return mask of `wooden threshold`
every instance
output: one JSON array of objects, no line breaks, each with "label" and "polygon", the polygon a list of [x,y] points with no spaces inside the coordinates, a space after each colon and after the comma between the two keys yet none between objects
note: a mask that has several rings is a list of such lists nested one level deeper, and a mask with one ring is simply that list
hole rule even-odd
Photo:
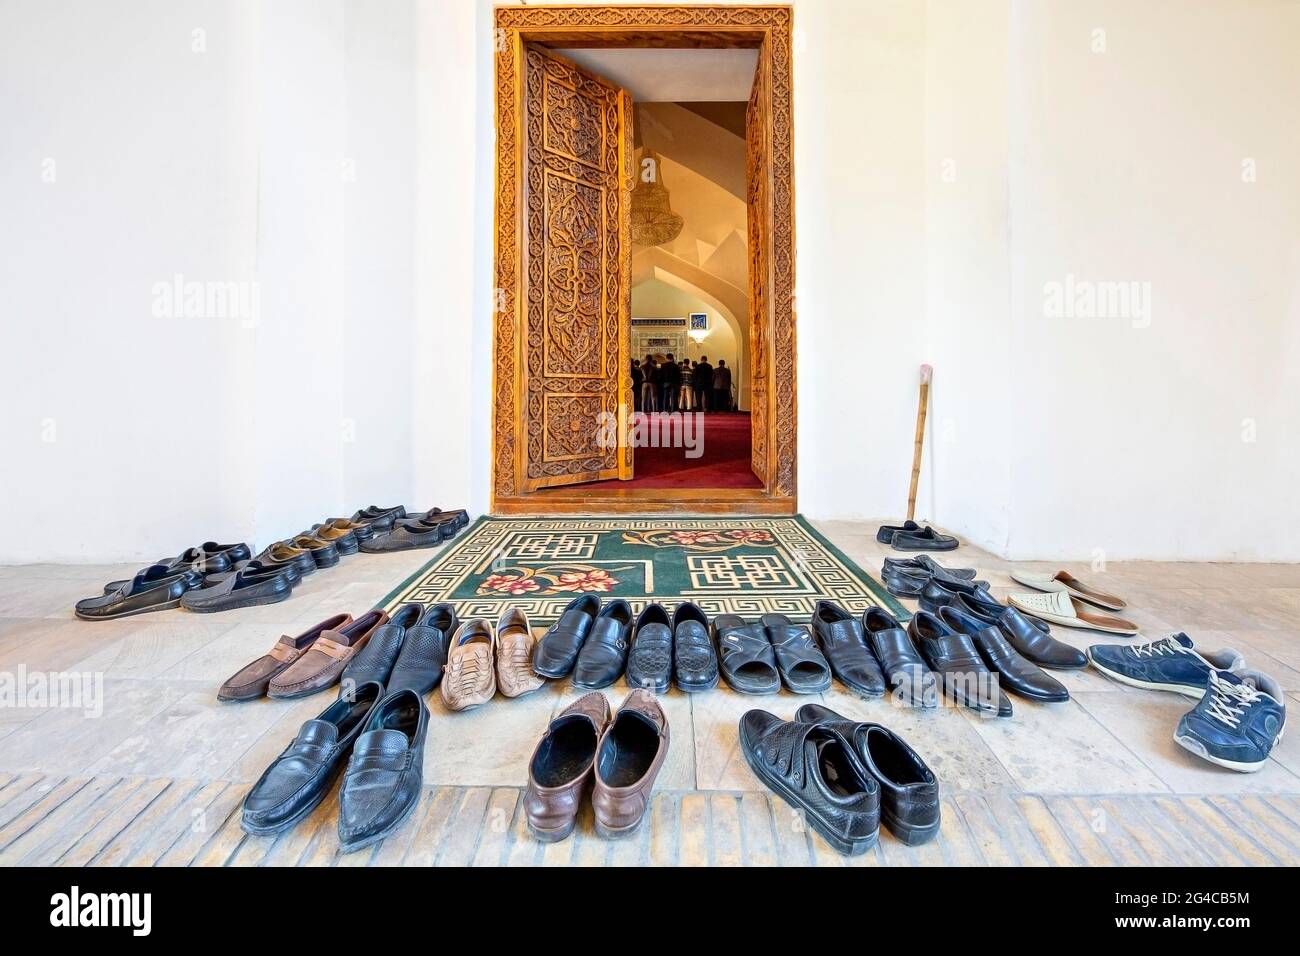
[{"label": "wooden threshold", "polygon": [[495,497],[491,513],[504,515],[701,514],[791,515],[797,512],[795,499],[787,497],[774,497],[761,489],[641,489],[612,487],[583,489],[581,485],[538,492],[524,496]]}]

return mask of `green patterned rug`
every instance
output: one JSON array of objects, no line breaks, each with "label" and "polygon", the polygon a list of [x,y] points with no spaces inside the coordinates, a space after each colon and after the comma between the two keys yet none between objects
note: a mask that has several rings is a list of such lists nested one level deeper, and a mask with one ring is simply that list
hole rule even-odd
[{"label": "green patterned rug", "polygon": [[650,602],[696,601],[710,616],[731,612],[750,619],[766,613],[783,613],[797,621],[808,620],[818,599],[833,599],[856,614],[874,603],[906,617],[908,612],[873,578],[799,517],[630,517],[603,518],[482,518],[386,597],[382,605],[390,610],[401,602],[455,602],[459,616],[496,618],[510,606],[521,607],[534,624],[549,624],[578,593],[626,598],[637,612]]}]

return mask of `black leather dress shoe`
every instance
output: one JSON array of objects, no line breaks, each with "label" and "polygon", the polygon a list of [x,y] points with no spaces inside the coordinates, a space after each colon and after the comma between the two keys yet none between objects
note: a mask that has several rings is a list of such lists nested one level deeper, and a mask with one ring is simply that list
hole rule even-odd
[{"label": "black leather dress shoe", "polygon": [[940,798],[937,778],[921,757],[901,737],[882,725],[868,722],[854,722],[822,705],[805,703],[795,714],[799,722],[827,724],[842,733],[853,745],[865,768],[880,785],[880,817],[887,829],[907,845],[920,845],[933,838],[940,828]]},{"label": "black leather dress shoe", "polygon": [[958,599],[963,596],[978,604],[986,605],[995,604],[996,600],[988,594],[986,582],[958,581],[941,581],[932,577],[925,582],[919,595],[919,604],[921,609],[937,615],[941,607],[958,604]]},{"label": "black leather dress shoe", "polygon": [[1068,690],[1056,680],[1045,673],[1015,650],[998,626],[988,624],[954,607],[944,607],[939,614],[939,620],[955,631],[971,637],[987,663],[1001,676],[1001,686],[1022,697],[1041,702],[1062,702],[1070,699]]},{"label": "black leather dress shoe", "polygon": [[849,856],[863,853],[877,842],[880,822],[880,785],[864,768],[850,741],[831,724],[788,722],[762,710],[750,710],[742,716],[739,727],[740,748],[750,768],[767,787],[796,809],[803,811],[807,820],[838,852]]},{"label": "black leather dress shoe", "polygon": [[862,621],[865,636],[881,666],[884,675],[894,693],[903,701],[919,707],[938,706],[939,701],[937,680],[913,644],[907,632],[891,614],[883,608],[872,606],[864,611]]},{"label": "black leather dress shoe", "polygon": [[1066,670],[1081,669],[1087,666],[1087,656],[1083,651],[1048,635],[1045,628],[1038,626],[1044,623],[1028,617],[1015,608],[1004,608],[996,622],[1012,646],[1028,660],[1042,667]]},{"label": "black leather dress shoe", "polygon": [[188,610],[201,613],[218,612],[232,609],[273,604],[288,598],[294,585],[288,568],[270,569],[253,569],[251,566],[232,573],[215,585],[187,592],[181,599],[181,605]]},{"label": "black leather dress shoe", "polygon": [[78,601],[74,609],[75,616],[84,620],[109,620],[179,606],[184,595],[202,584],[202,573],[192,570],[175,571],[162,563],[142,570],[133,578],[107,593]]},{"label": "black leather dress shoe", "polygon": [[811,621],[813,632],[836,677],[851,690],[865,698],[877,698],[885,695],[886,683],[875,655],[867,646],[862,621],[834,602],[818,601],[814,609]]},{"label": "black leather dress shoe", "polygon": [[378,684],[370,683],[356,687],[353,697],[337,699],[317,717],[304,723],[295,738],[286,749],[264,772],[246,796],[242,809],[241,827],[247,832],[258,836],[278,833],[292,826],[308,815],[325,798],[363,726],[383,692]]},{"label": "black leather dress shoe", "polygon": [[667,693],[671,682],[673,659],[673,631],[667,610],[660,603],[649,603],[638,616],[633,631],[627,660],[626,677],[629,687],[644,689],[656,694]]},{"label": "black leather dress shoe", "polygon": [[965,580],[974,580],[978,572],[973,568],[952,568],[943,566],[927,554],[922,553],[910,558],[884,557],[882,564],[883,569],[892,569],[912,574],[922,574],[943,581],[952,579]]},{"label": "black leather dress shoe", "polygon": [[389,531],[376,533],[369,539],[360,543],[360,551],[367,553],[388,553],[433,547],[453,536],[455,529],[452,521],[430,522],[420,518],[415,519],[405,518],[398,520]]},{"label": "black leather dress shoe", "polygon": [[452,637],[460,623],[451,603],[439,603],[428,607],[417,622],[407,628],[403,645],[386,686],[390,693],[402,689],[410,689],[422,695],[434,689],[441,682]]},{"label": "black leather dress shoe", "polygon": [[890,543],[892,548],[901,551],[947,551],[956,549],[959,545],[958,540],[954,537],[941,534],[928,525],[918,530],[900,530],[895,533]]},{"label": "black leather dress shoe", "polygon": [[[950,603],[962,610],[990,623],[998,623],[1010,606],[1001,603],[985,591],[975,593],[961,593]],[[1021,615],[1026,624],[1039,630],[1045,635],[1050,635],[1050,627],[1046,621]]]},{"label": "black leather dress shoe", "polygon": [[423,605],[416,603],[404,603],[395,610],[387,623],[375,628],[360,651],[353,656],[340,675],[341,694],[348,694],[350,689],[367,682],[375,682],[387,688],[394,665],[402,648],[408,629],[418,622],[424,611]]},{"label": "black leather dress shoe", "polygon": [[355,522],[369,524],[376,532],[390,530],[397,519],[405,517],[407,513],[405,508],[401,505],[385,507],[371,505],[354,513],[351,520]]},{"label": "black leather dress shoe", "polygon": [[909,622],[908,633],[940,681],[940,688],[945,698],[983,714],[1009,717],[1012,712],[1011,702],[1000,689],[997,675],[987,667],[970,637],[957,633],[929,612],[919,611]]},{"label": "black leather dress shoe", "polygon": [[925,572],[907,572],[886,567],[882,569],[881,578],[888,591],[896,597],[907,598],[919,598],[922,592],[931,579]]},{"label": "black leather dress shoe", "polygon": [[220,584],[236,573],[243,572],[249,575],[267,575],[284,574],[292,586],[296,586],[301,580],[303,575],[296,563],[292,562],[276,563],[265,562],[259,559],[246,559],[238,562],[228,571],[205,575],[201,587],[207,589]]},{"label": "black leather dress shoe", "polygon": [[883,525],[878,529],[876,537],[877,542],[884,544],[891,544],[894,536],[897,532],[917,532],[922,530],[922,526],[908,518],[902,525],[896,526]]},{"label": "black leather dress shoe", "polygon": [[717,654],[709,634],[709,620],[705,612],[694,602],[680,602],[674,610],[672,621],[675,677],[678,688],[685,692],[709,690],[717,686],[719,679],[719,666]]},{"label": "black leather dress shoe", "polygon": [[428,722],[428,712],[420,695],[413,690],[403,689],[387,695],[374,707],[355,742],[340,790],[338,830],[341,852],[351,852],[382,840],[402,825],[419,800],[422,783],[423,754]]},{"label": "black leather dress shoe", "polygon": [[578,655],[573,672],[573,682],[576,687],[591,690],[609,686],[623,674],[626,664],[633,619],[631,608],[626,601],[619,599],[605,603],[596,617]]},{"label": "black leather dress shoe", "polygon": [[600,611],[600,598],[593,594],[586,594],[573,599],[565,608],[558,619],[547,631],[538,643],[534,653],[533,668],[538,675],[550,678],[562,678],[570,673],[594,620]]}]

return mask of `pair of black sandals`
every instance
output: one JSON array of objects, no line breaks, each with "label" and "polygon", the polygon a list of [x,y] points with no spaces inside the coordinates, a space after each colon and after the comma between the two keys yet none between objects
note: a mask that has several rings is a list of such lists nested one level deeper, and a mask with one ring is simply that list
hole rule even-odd
[{"label": "pair of black sandals", "polygon": [[778,693],[783,685],[795,693],[810,694],[821,693],[831,687],[832,669],[806,625],[794,624],[784,614],[765,614],[755,623],[747,623],[739,615],[725,614],[713,618],[713,631],[717,645],[721,672],[728,684],[739,693],[757,695]]}]

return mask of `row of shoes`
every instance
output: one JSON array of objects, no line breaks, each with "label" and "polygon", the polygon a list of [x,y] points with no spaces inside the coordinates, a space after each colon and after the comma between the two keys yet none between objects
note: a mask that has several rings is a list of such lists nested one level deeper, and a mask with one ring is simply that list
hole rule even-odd
[{"label": "row of shoes", "polygon": [[928,525],[923,526],[908,518],[903,524],[895,526],[883,525],[877,531],[876,540],[881,543],[890,545],[895,551],[949,551],[957,548],[960,544],[955,537],[942,534]]},{"label": "row of shoes", "polygon": [[275,603],[287,599],[304,576],[338,564],[341,555],[402,550],[444,541],[469,523],[465,510],[443,512],[438,508],[410,517],[403,506],[379,507],[373,505],[355,512],[351,519],[332,517],[293,537],[272,543],[254,558],[247,543],[227,544],[208,542],[169,558],[161,558],[131,578],[107,583],[102,594],[76,602],[74,614],[83,620],[107,620],[178,607],[197,612],[213,612]]},{"label": "row of shoes", "polygon": [[747,711],[739,722],[739,746],[750,768],[769,789],[802,813],[807,822],[839,852],[849,856],[865,852],[877,842],[881,824],[906,845],[919,845],[933,838],[940,828],[939,780],[922,758],[897,734],[880,724],[853,721],[817,703],[800,706],[792,722],[762,710]]},{"label": "row of shoes", "polygon": [[1256,772],[1265,766],[1272,749],[1282,740],[1286,719],[1285,696],[1280,684],[1266,673],[1247,668],[1244,656],[1237,650],[1199,651],[1188,634],[1180,632],[1160,640],[1138,645],[1099,644],[1088,647],[1087,655],[1093,666],[1107,677],[1128,686],[1180,694],[1198,700],[1195,706],[1180,718],[1173,735],[1174,741],[1195,755],[1217,765],[1240,772]]},{"label": "row of shoes", "polygon": [[654,783],[668,753],[670,738],[669,720],[653,695],[644,689],[632,690],[614,715],[604,693],[590,692],[565,708],[552,720],[530,758],[523,804],[529,831],[541,842],[563,841],[574,830],[577,818],[590,792],[596,832],[605,838],[619,838],[636,831],[647,814]]},{"label": "row of shoes", "polygon": [[341,695],[316,717],[305,722],[289,745],[264,771],[243,800],[240,824],[246,833],[267,837],[287,831],[309,815],[330,793],[340,775],[338,830],[341,851],[351,852],[378,842],[402,825],[418,801],[423,783],[423,758],[429,715],[421,694],[409,687],[386,690],[379,682],[369,681],[345,687]]},{"label": "row of shoes", "polygon": [[626,672],[629,685],[657,693],[665,693],[674,677],[679,688],[688,692],[712,689],[718,683],[718,662],[709,633],[709,619],[703,610],[691,602],[680,602],[671,617],[662,604],[650,603],[635,620],[629,603],[620,599],[603,604],[597,595],[586,594],[572,600],[538,642],[532,660],[533,672],[542,677],[556,679],[572,675],[575,686],[585,689],[601,689],[613,683]]},{"label": "row of shoes", "polygon": [[449,710],[463,710],[488,701],[499,688],[506,697],[518,697],[540,688],[544,682],[530,667],[534,641],[526,614],[518,609],[508,609],[495,624],[481,617],[460,621],[451,602],[427,605],[411,602],[400,605],[391,615],[377,608],[354,619],[350,614],[334,615],[296,636],[284,635],[265,654],[241,668],[219,687],[219,701],[247,701],[265,697],[288,700],[309,696],[340,683],[345,689],[376,682],[387,690],[410,689],[423,696],[438,687]]}]

